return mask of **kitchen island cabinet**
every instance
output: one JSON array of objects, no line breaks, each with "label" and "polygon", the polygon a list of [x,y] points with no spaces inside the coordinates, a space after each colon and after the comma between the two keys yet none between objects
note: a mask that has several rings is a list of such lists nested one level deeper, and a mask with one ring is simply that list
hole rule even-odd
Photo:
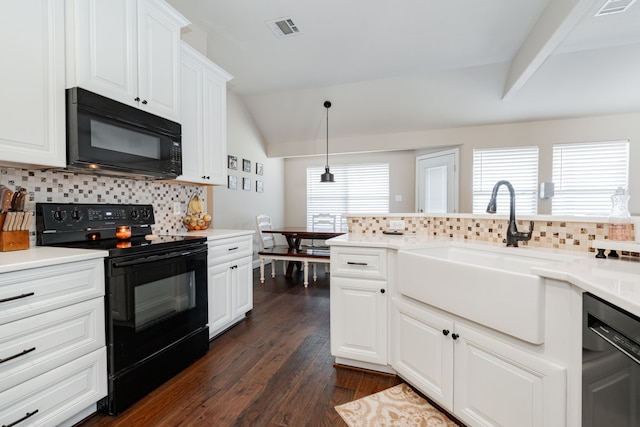
[{"label": "kitchen island cabinet", "polygon": [[[342,278],[333,275],[335,256],[342,251],[372,250],[386,252],[387,313],[380,315],[381,322],[369,322],[369,327],[386,333],[388,352],[386,365],[365,362],[365,358],[353,351],[348,358],[332,352],[337,363],[387,372],[394,372],[469,426],[520,425],[543,426],[551,425],[576,427],[580,426],[582,359],[581,355],[582,319],[581,290],[576,284],[588,287],[590,291],[602,293],[595,276],[587,278],[589,271],[597,273],[609,264],[575,253],[571,261],[553,259],[548,265],[532,267],[531,272],[544,278],[541,340],[532,342],[482,324],[461,314],[455,314],[426,301],[420,301],[401,293],[409,278],[399,270],[399,250],[444,246],[450,240],[413,235],[395,236],[345,235],[328,240],[332,253],[331,299]],[[331,304],[332,351],[337,343],[332,342],[344,332],[334,333],[333,328],[351,329],[350,325],[334,321],[334,309],[339,308],[337,315],[362,309],[354,299],[353,306]],[[627,274],[612,274],[623,264],[610,265],[612,286],[629,280]],[[414,286],[430,286],[429,271],[424,270],[415,280]],[[637,270],[640,278],[640,268],[636,264],[627,266]],[[634,307],[634,303],[627,299],[627,307]],[[500,250],[514,251],[500,246]],[[531,252],[523,248],[516,251]]]},{"label": "kitchen island cabinet", "polygon": [[388,311],[387,254],[385,249],[354,247],[345,248],[332,246],[331,251],[330,311],[331,321],[331,354],[336,357],[336,363],[388,372],[387,343],[387,315]]},{"label": "kitchen island cabinet", "polygon": [[393,336],[391,365],[403,378],[417,387],[469,426],[561,426],[566,424],[566,369],[560,365],[506,343],[477,327],[466,324],[455,317],[421,303],[393,298]]},{"label": "kitchen island cabinet", "polygon": [[161,0],[66,0],[67,32],[67,87],[78,86],[128,105],[148,111],[176,122],[180,120],[179,104],[180,72],[180,29],[190,23],[166,2]]},{"label": "kitchen island cabinet", "polygon": [[182,175],[177,178],[178,181],[209,185],[227,185],[227,156],[226,83],[233,77],[183,41],[181,47],[181,91],[180,104],[182,131]]},{"label": "kitchen island cabinet", "polygon": [[72,425],[96,410],[96,402],[107,395],[107,369],[105,339],[104,270],[104,257],[107,252],[47,247],[40,247],[14,253],[0,253],[0,306],[0,360],[0,424],[9,426],[19,421],[27,425],[56,426],[62,424]]},{"label": "kitchen island cabinet", "polygon": [[0,15],[0,50],[3,60],[3,77],[0,81],[0,89],[2,126],[0,126],[0,157],[2,164],[10,166],[57,167],[66,167],[65,113],[64,10],[62,2],[55,0],[38,0],[23,2],[13,2],[5,7]]}]

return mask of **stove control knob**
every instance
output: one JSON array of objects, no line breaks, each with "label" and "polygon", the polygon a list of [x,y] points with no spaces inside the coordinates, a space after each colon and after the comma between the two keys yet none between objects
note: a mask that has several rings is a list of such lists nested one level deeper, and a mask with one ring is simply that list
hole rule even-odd
[{"label": "stove control knob", "polygon": [[81,215],[79,211],[78,210],[74,210],[71,215],[72,219],[75,221],[79,221],[81,219]]},{"label": "stove control knob", "polygon": [[64,220],[64,211],[58,210],[57,210],[53,212],[53,216],[54,220],[60,222]]},{"label": "stove control knob", "polygon": [[142,215],[145,219],[150,217],[150,211],[147,209],[143,209],[142,211]]}]

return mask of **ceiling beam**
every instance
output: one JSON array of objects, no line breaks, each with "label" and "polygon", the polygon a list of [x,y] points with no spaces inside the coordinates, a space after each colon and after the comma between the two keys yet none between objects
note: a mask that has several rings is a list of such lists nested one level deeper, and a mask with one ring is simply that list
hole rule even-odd
[{"label": "ceiling beam", "polygon": [[597,3],[602,3],[604,0],[549,0],[540,17],[512,60],[502,99],[506,101],[512,99],[516,94],[534,74],[547,58],[572,30],[585,14],[589,10]]}]

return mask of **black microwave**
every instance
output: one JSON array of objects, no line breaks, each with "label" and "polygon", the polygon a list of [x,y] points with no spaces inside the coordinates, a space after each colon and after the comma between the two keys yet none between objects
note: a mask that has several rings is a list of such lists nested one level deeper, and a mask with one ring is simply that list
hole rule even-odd
[{"label": "black microwave", "polygon": [[133,176],[151,179],[173,179],[182,174],[181,125],[177,123],[78,87],[66,89],[67,169],[118,176]]}]

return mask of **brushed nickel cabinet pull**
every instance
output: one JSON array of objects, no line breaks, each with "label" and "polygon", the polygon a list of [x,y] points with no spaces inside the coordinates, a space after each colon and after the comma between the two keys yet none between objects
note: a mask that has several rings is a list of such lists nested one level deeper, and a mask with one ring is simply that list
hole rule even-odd
[{"label": "brushed nickel cabinet pull", "polygon": [[19,353],[0,360],[0,364],[19,357],[29,353],[35,351],[36,347],[34,347],[23,351]]},{"label": "brushed nickel cabinet pull", "polygon": [[17,296],[1,299],[0,298],[0,303],[7,302],[27,297],[32,296],[36,293],[32,292],[29,292],[31,293],[22,294]]}]

